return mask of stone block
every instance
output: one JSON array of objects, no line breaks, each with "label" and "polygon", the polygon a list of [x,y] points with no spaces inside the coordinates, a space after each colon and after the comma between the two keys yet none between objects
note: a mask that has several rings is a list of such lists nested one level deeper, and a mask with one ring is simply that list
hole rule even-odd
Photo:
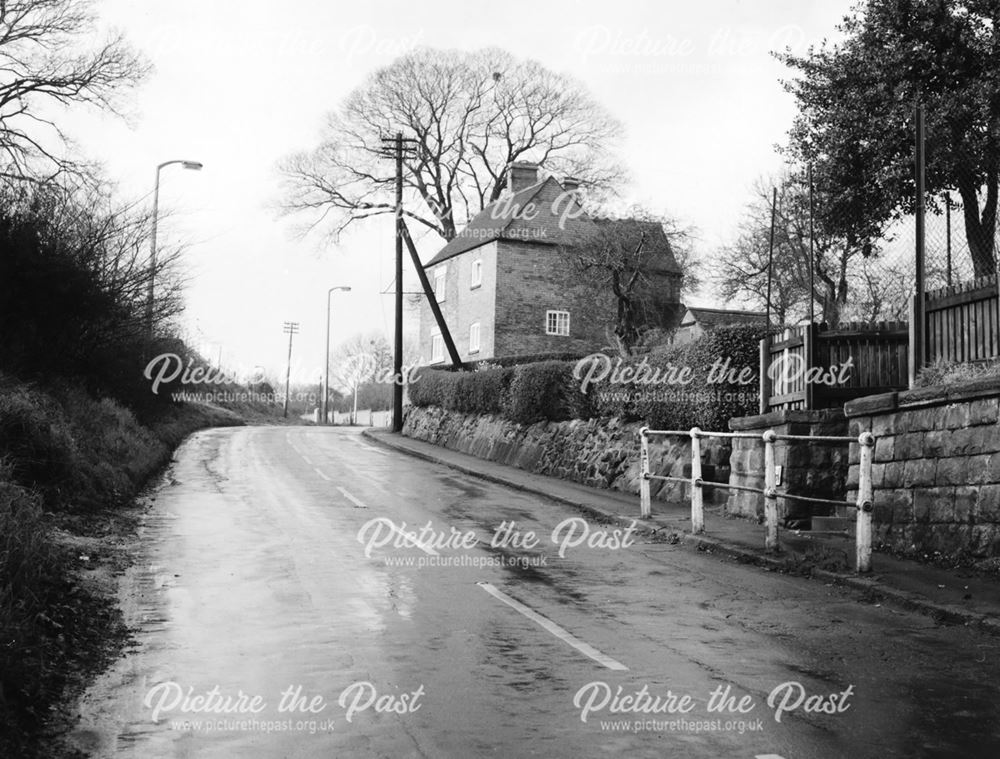
[{"label": "stone block", "polygon": [[[991,482],[990,473],[991,454],[979,454],[967,458],[967,473],[966,482],[971,485]],[[1000,455],[998,455],[997,465],[1000,467]],[[998,475],[1000,475],[1000,470],[997,471]],[[997,481],[1000,481],[999,476]]]},{"label": "stone block", "polygon": [[950,438],[953,433],[938,429],[931,429],[924,434],[923,443],[923,455],[929,457],[938,457],[947,455],[946,451],[951,448],[952,442]]},{"label": "stone block", "polygon": [[897,523],[907,523],[913,521],[913,490],[901,489],[886,490],[876,493],[876,503],[880,500],[884,501],[891,508],[892,514],[892,522]]},{"label": "stone block", "polygon": [[894,445],[894,457],[898,460],[909,460],[922,457],[924,454],[924,432],[909,432],[896,437]]},{"label": "stone block", "polygon": [[973,514],[975,521],[979,523],[1000,523],[1000,484],[990,484],[978,487],[978,495]]},{"label": "stone block", "polygon": [[859,480],[860,467],[856,464],[852,464],[848,469],[846,484],[846,488],[857,488]]},{"label": "stone block", "polygon": [[872,487],[879,490],[885,486],[885,474],[886,464],[882,463],[873,463],[871,470],[872,483]]},{"label": "stone block", "polygon": [[940,486],[959,485],[964,485],[968,483],[968,464],[969,458],[958,456],[938,459],[936,467],[935,484]]},{"label": "stone block", "polygon": [[1000,483],[1000,453],[992,453],[988,455],[985,467],[984,481],[990,483]]},{"label": "stone block", "polygon": [[904,462],[904,467],[902,481],[903,486],[908,488],[933,486],[935,484],[936,472],[936,459],[931,459],[916,458]]},{"label": "stone block", "polygon": [[914,491],[913,509],[915,522],[945,523],[954,521],[954,488],[946,487],[931,487],[929,488],[920,488]]},{"label": "stone block", "polygon": [[892,461],[894,458],[894,451],[895,437],[891,436],[877,438],[874,453],[874,461],[881,462]]},{"label": "stone block", "polygon": [[878,438],[888,436],[892,436],[899,432],[899,422],[903,417],[896,414],[889,414],[881,416],[872,417],[870,423],[870,432]]},{"label": "stone block", "polygon": [[893,461],[886,464],[883,486],[886,488],[897,488],[902,487],[904,479],[904,472],[905,462],[899,461]]},{"label": "stone block", "polygon": [[972,515],[977,501],[978,493],[977,488],[966,486],[961,486],[955,488],[954,505],[954,518],[956,522],[968,522]]},{"label": "stone block", "polygon": [[950,404],[943,409],[943,417],[941,420],[941,427],[952,430],[968,427],[970,420],[970,404],[966,403]]},{"label": "stone block", "polygon": [[969,412],[969,424],[973,425],[996,424],[1000,415],[997,410],[1000,410],[1000,398],[983,398],[972,401],[968,404]]},{"label": "stone block", "polygon": [[990,427],[984,426],[959,429],[943,434],[943,444],[950,455],[975,455],[996,447],[993,432]]},{"label": "stone block", "polygon": [[942,413],[940,409],[935,407],[931,407],[910,411],[906,413],[908,428],[911,431],[924,431],[940,429]]}]

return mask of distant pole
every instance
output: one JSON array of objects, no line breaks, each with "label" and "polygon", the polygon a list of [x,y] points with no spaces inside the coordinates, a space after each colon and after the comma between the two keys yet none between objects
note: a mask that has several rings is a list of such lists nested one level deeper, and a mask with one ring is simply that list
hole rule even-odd
[{"label": "distant pole", "polygon": [[397,433],[402,431],[403,389],[402,379],[403,347],[403,255],[402,220],[403,160],[403,133],[397,132],[395,138],[396,183],[395,192],[395,307],[394,357],[393,368],[393,421],[392,430]]},{"label": "distant pole", "polygon": [[288,352],[288,363],[286,369],[286,382],[283,409],[283,417],[287,418],[290,387],[290,373],[292,350],[293,335],[297,333],[299,328],[299,323],[295,322],[284,322],[283,327],[283,331],[289,335]]},{"label": "distant pole", "polygon": [[953,285],[952,276],[952,247],[951,224],[951,212],[950,193],[945,193],[946,224],[946,244],[947,266],[947,284],[949,287]]},{"label": "distant pole", "polygon": [[768,260],[767,271],[766,325],[768,342],[771,334],[771,314],[772,292],[773,264],[773,257],[776,217],[777,189],[774,186],[772,196],[772,203],[770,227]]},{"label": "distant pole", "polygon": [[351,286],[335,286],[328,289],[327,300],[326,331],[324,375],[323,389],[322,408],[323,419],[322,424],[327,424],[328,401],[329,389],[329,363],[330,341],[331,301],[331,296],[334,291],[351,291]]},{"label": "distant pole", "polygon": [[809,319],[811,325],[815,323],[815,293],[814,270],[814,190],[812,164],[811,161],[808,166],[809,220],[809,263],[808,268],[810,284]]},{"label": "distant pole", "polygon": [[915,163],[914,168],[915,190],[915,288],[913,304],[911,310],[910,347],[910,385],[913,386],[917,375],[924,366],[925,354],[924,306],[925,278],[925,190],[924,115],[923,107],[917,104],[915,115]]}]

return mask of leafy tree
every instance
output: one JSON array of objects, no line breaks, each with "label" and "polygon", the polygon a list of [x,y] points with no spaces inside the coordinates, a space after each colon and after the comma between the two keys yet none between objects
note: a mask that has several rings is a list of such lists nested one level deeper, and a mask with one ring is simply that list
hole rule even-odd
[{"label": "leafy tree", "polygon": [[799,75],[785,86],[796,98],[799,113],[792,129],[788,151],[794,162],[812,163],[818,184],[828,189],[828,198],[816,208],[826,230],[842,236],[851,247],[880,237],[892,221],[913,210],[915,191],[913,172],[914,104],[923,103],[926,114],[926,189],[931,199],[950,189],[961,196],[966,235],[976,276],[992,275],[996,263],[993,248],[997,217],[1000,125],[1000,4],[992,0],[863,0],[839,26],[843,41],[812,48],[804,55],[782,52],[777,57]]},{"label": "leafy tree", "polygon": [[86,173],[80,162],[58,153],[65,137],[52,117],[52,107],[85,104],[117,112],[119,91],[137,84],[146,74],[149,68],[127,45],[120,35],[112,34],[94,43],[96,23],[90,0],[8,0],[0,2],[0,136],[0,177],[18,180],[29,176],[57,174],[65,170]]},{"label": "leafy tree", "polygon": [[500,195],[506,185],[509,164],[519,160],[533,160],[551,172],[578,177],[586,187],[605,188],[619,180],[622,172],[610,149],[623,128],[578,82],[550,71],[533,60],[519,60],[498,48],[469,52],[423,48],[403,56],[385,68],[376,71],[328,116],[319,147],[290,156],[280,166],[286,178],[284,211],[309,213],[316,224],[331,217],[335,235],[357,220],[395,211],[394,176],[383,140],[398,132],[415,141],[405,161],[404,180],[407,193],[419,203],[405,203],[405,214],[450,241],[465,222]]}]

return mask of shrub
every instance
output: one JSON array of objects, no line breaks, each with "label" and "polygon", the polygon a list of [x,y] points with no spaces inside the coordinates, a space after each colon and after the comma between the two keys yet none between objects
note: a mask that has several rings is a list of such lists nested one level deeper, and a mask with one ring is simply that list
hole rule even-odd
[{"label": "shrub", "polygon": [[[696,425],[706,430],[724,430],[730,418],[758,413],[758,382],[759,342],[764,336],[764,327],[741,325],[715,328],[695,342],[679,346],[659,346],[644,355],[612,360],[616,369],[644,367],[648,374],[666,378],[670,371],[690,367],[691,379],[687,384],[613,384],[609,378],[590,386],[586,395],[581,392],[579,380],[573,377],[577,361],[548,361],[462,373],[439,370],[423,370],[418,381],[410,386],[410,401],[417,406],[436,406],[464,413],[501,415],[520,424],[600,417],[617,417],[627,420],[643,420],[652,427],[664,429],[688,429]],[[717,371],[728,366],[735,380],[744,368],[750,368],[744,384],[731,384],[726,376],[708,381],[714,365]]]},{"label": "shrub", "polygon": [[558,421],[574,418],[587,418],[593,413],[586,397],[580,392],[578,381],[573,378],[574,363],[555,361],[548,361],[516,367],[510,388],[510,399],[505,415],[513,421],[523,424],[529,424],[541,420]]}]

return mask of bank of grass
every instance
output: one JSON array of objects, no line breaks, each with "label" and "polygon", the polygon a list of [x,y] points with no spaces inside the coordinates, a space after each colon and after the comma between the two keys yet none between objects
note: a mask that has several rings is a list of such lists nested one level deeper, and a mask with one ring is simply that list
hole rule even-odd
[{"label": "bank of grass", "polygon": [[60,721],[59,702],[90,673],[100,669],[124,641],[126,633],[113,599],[86,582],[80,568],[90,562],[67,537],[108,526],[107,514],[119,512],[169,459],[172,451],[190,432],[206,427],[239,425],[244,421],[233,411],[198,405],[170,406],[143,425],[124,407],[108,399],[97,400],[69,385],[39,389],[0,376],[0,757],[51,757],[52,745],[41,737]]}]

